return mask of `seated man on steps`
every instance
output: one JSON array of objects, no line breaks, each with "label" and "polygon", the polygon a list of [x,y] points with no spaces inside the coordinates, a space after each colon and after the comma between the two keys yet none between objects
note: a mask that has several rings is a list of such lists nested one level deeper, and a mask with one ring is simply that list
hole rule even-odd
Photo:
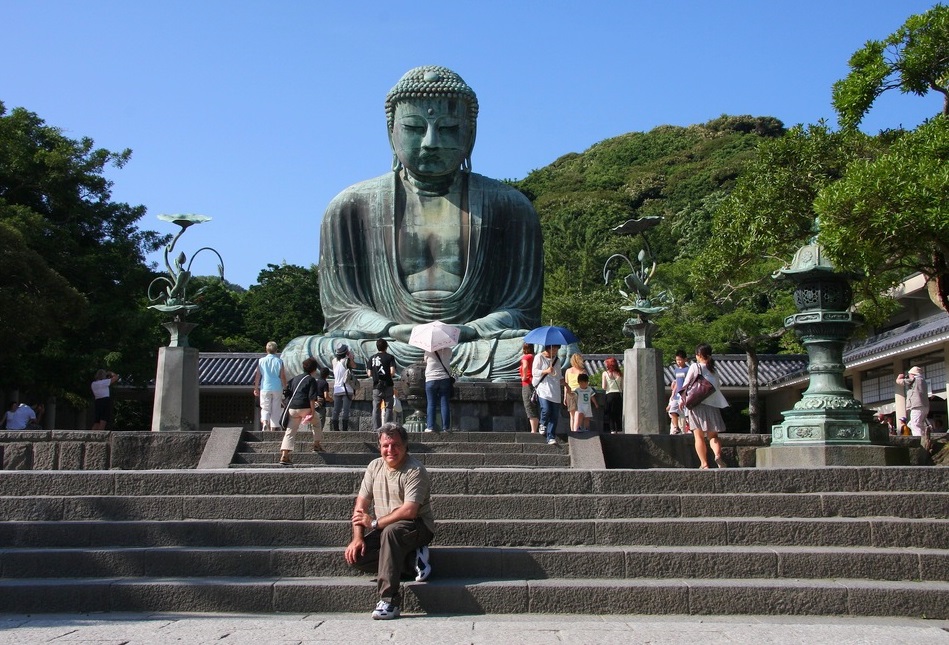
[{"label": "seated man on steps", "polygon": [[408,454],[406,430],[395,423],[386,423],[379,428],[380,458],[373,460],[368,466],[357,496],[351,520],[354,535],[345,552],[346,563],[368,572],[376,571],[380,599],[372,614],[372,619],[385,620],[399,618],[402,598],[400,584],[403,571],[414,571],[416,581],[425,581],[431,573],[428,545],[434,537],[434,520],[430,503],[430,478],[424,466]]}]

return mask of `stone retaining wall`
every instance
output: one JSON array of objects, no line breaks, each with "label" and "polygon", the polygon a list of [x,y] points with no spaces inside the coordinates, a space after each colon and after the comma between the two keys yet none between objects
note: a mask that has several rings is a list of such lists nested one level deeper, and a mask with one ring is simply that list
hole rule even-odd
[{"label": "stone retaining wall", "polygon": [[52,431],[0,431],[0,449],[3,470],[107,470],[111,469],[134,470],[193,468],[197,465],[209,435],[205,432],[177,432],[171,433],[56,430]]}]

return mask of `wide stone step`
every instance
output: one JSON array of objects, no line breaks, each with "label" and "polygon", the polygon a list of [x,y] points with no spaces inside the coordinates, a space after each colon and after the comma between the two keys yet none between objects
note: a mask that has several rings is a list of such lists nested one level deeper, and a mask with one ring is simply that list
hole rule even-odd
[{"label": "wide stone step", "polygon": [[[923,548],[949,544],[949,519],[862,518],[648,518],[644,519],[551,520],[443,520],[438,523],[437,544],[456,546],[527,546],[542,547],[596,545],[619,546],[631,545],[684,546],[862,546],[886,548],[913,547]],[[347,543],[352,534],[347,520],[254,520],[4,522],[0,524],[0,547],[193,546],[336,546]]]},{"label": "wide stone step", "polygon": [[[598,614],[623,613],[696,615],[733,614],[875,616],[949,618],[949,583],[932,581],[870,581],[862,579],[805,580],[793,579],[597,579],[489,580],[479,578],[438,580],[405,584],[404,613],[451,614],[535,613],[548,614]],[[376,600],[376,586],[365,578],[264,578],[228,577],[224,578],[166,578],[20,579],[0,581],[0,602],[6,611],[17,613],[54,612],[157,611],[228,612],[350,612],[364,607],[368,615]]]},{"label": "wide stone step", "polygon": [[[570,455],[556,454],[457,452],[444,453],[414,453],[413,456],[426,467],[466,468],[475,467],[526,467],[561,468],[570,467]],[[375,453],[354,453],[312,452],[307,445],[306,449],[293,452],[291,458],[294,466],[365,466],[379,455]],[[244,465],[279,465],[279,450],[272,453],[246,453],[238,452],[232,466],[237,467]]]},{"label": "wide stone step", "polygon": [[[467,469],[431,468],[432,489],[438,494],[545,494],[555,497],[562,493],[599,495],[621,493],[658,494],[802,493],[949,492],[949,468],[931,467],[869,467],[810,469],[712,469],[706,471],[675,469],[626,470],[533,469],[480,467]],[[207,470],[99,471],[0,471],[0,496],[75,495],[238,495],[250,492],[261,494],[354,494],[365,472],[362,467],[325,467],[318,469],[229,469]]]},{"label": "wide stone step", "polygon": [[[546,443],[487,443],[459,441],[419,443],[409,443],[409,452],[417,457],[433,453],[452,453],[549,454],[563,455],[569,452],[565,444],[550,445]],[[379,456],[378,442],[344,442],[325,439],[320,442],[326,453],[345,453],[364,452],[370,454],[375,458]],[[238,453],[280,453],[281,441],[241,442],[238,446]],[[312,453],[312,439],[302,433],[297,435],[294,445],[294,453]]]},{"label": "wide stone step", "polygon": [[[942,519],[949,517],[949,493],[876,493],[746,493],[695,495],[660,494],[550,495],[525,494],[513,495],[433,495],[432,503],[440,522],[453,519],[564,520],[584,519],[777,517],[796,518],[847,517],[929,518]],[[348,493],[315,495],[245,494],[241,495],[39,496],[0,497],[0,515],[5,521],[180,520],[222,519],[321,520],[345,519],[351,513],[356,488]]]},{"label": "wide stone step", "polygon": [[[816,578],[838,577],[883,580],[924,580],[945,581],[949,566],[949,551],[934,549],[884,549],[868,547],[663,547],[601,547],[499,548],[432,546],[430,559],[438,580],[479,577],[498,580],[564,578],[681,578],[686,571],[691,578]],[[352,569],[344,562],[342,546],[326,547],[188,547],[20,548],[0,549],[0,568],[3,578],[206,577],[226,576],[257,577],[331,577],[352,575]]]},{"label": "wide stone step", "polygon": [[[542,446],[546,445],[546,438],[543,434],[524,432],[475,432],[458,431],[454,432],[435,432],[431,433],[417,432],[408,432],[410,452],[413,446],[426,445],[432,443],[466,443],[489,444],[522,444]],[[333,431],[327,430],[323,433],[325,442],[334,443],[353,443],[368,444],[374,446],[378,445],[378,434],[370,431]],[[261,431],[244,431],[243,436],[248,443],[258,441],[280,442],[285,432]],[[312,441],[312,433],[300,431],[297,436]]]}]

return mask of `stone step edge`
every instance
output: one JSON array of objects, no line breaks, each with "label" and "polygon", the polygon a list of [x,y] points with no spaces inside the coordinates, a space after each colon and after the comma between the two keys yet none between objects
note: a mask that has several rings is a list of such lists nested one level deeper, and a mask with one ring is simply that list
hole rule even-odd
[{"label": "stone step edge", "polygon": [[[566,614],[665,614],[698,615],[719,614],[892,616],[949,619],[949,581],[875,581],[863,579],[624,579],[609,580],[595,579],[491,580],[468,578],[405,584],[404,610],[408,613],[520,614],[525,613]],[[246,578],[222,577],[210,579],[168,578],[23,579],[0,580],[0,594],[8,611],[55,612],[85,602],[85,610],[120,611],[130,608],[158,611],[174,610],[244,612],[252,608],[261,611],[358,611],[363,604],[367,614],[375,600],[375,584],[365,578]]]},{"label": "stone step edge", "polygon": [[[240,545],[108,546],[0,547],[0,555],[106,553],[112,554],[131,553],[183,553],[188,552],[211,553],[337,553],[342,554],[347,546],[296,546]],[[516,552],[526,555],[537,553],[575,557],[590,553],[667,554],[694,554],[697,548],[692,545],[569,545],[547,546],[486,546],[440,545],[436,542],[430,545],[432,553],[468,555],[483,553]],[[702,547],[702,554],[828,554],[851,555],[910,555],[922,557],[949,557],[949,545],[945,548],[908,546],[904,547],[793,545],[710,545]]]}]

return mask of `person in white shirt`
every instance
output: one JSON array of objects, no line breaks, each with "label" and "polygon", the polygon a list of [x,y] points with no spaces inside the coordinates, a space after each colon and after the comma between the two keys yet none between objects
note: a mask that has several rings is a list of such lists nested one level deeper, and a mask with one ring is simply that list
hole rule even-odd
[{"label": "person in white shirt", "polygon": [[119,380],[119,376],[112,372],[100,368],[96,373],[94,379],[91,384],[91,389],[95,398],[94,407],[94,422],[91,429],[94,431],[101,431],[105,430],[108,424],[112,422],[112,406],[110,392],[110,386]]}]

